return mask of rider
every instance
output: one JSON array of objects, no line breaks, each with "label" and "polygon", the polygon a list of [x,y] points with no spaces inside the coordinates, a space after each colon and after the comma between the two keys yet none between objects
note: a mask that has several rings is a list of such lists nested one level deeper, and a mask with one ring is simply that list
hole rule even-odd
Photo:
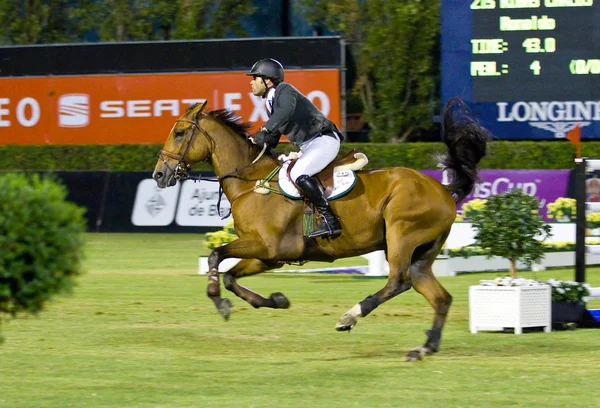
[{"label": "rider", "polygon": [[325,196],[320,182],[314,176],[332,162],[338,154],[343,136],[335,124],[331,121],[307,98],[293,86],[284,81],[284,69],[280,62],[271,58],[258,60],[246,75],[253,77],[250,83],[253,95],[265,98],[269,119],[254,136],[254,142],[261,147],[265,144],[270,148],[274,148],[278,143],[283,133],[292,143],[300,148],[302,153],[290,173],[291,179],[300,189],[305,197],[313,203],[321,216],[322,222],[309,236],[314,237],[340,234],[342,230],[339,219],[333,212]]}]

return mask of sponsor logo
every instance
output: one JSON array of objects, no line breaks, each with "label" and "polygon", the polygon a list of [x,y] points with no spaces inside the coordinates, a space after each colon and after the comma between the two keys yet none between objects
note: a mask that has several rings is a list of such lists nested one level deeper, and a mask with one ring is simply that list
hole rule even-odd
[{"label": "sponsor logo", "polygon": [[89,108],[89,95],[85,94],[65,94],[60,97],[58,101],[58,121],[60,127],[71,128],[84,127],[89,124],[90,109]]},{"label": "sponsor logo", "polygon": [[549,131],[553,133],[556,138],[565,138],[567,133],[576,126],[584,127],[589,125],[594,121],[600,121],[600,101],[561,101],[539,102],[528,102],[520,101],[515,103],[501,102],[497,102],[498,112],[497,122],[528,122],[530,126]]},{"label": "sponsor logo", "polygon": [[159,189],[154,179],[145,179],[140,182],[137,189],[131,221],[133,225],[140,226],[166,226],[171,224],[174,220],[177,207],[177,201],[179,196],[180,184],[167,189]]}]

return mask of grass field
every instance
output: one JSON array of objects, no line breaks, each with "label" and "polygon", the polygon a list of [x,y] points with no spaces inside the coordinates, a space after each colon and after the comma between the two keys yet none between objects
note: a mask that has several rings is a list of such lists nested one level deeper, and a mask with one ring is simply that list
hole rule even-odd
[{"label": "grass field", "polygon": [[[5,341],[0,347],[0,408],[119,407],[276,407],[280,408],[307,407],[600,407],[600,330],[587,329],[551,332],[529,331],[519,336],[508,332],[482,332],[472,336],[468,329],[468,286],[505,273],[470,274],[439,279],[455,298],[443,336],[441,351],[421,362],[402,363],[404,352],[423,343],[433,315],[425,299],[413,291],[400,295],[360,321],[350,334],[333,330],[339,317],[358,301],[381,288],[385,280],[358,278],[352,275],[269,273],[241,280],[242,284],[265,295],[280,290],[293,302],[289,310],[253,309],[238,298],[230,297],[235,307],[229,323],[222,320],[205,294],[206,278],[197,274],[197,256],[203,252],[199,235],[175,234],[88,234],[86,269],[72,295],[56,297],[39,316],[15,319],[1,325]],[[573,270],[556,270],[522,274],[527,277],[573,279]],[[600,287],[600,269],[587,269],[588,282]],[[349,259],[332,266],[364,264],[363,259]],[[320,264],[305,264],[308,269]]]}]

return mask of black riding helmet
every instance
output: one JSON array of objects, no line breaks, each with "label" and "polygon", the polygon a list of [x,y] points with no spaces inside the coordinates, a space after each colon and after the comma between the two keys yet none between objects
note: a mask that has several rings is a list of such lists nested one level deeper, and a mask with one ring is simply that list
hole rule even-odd
[{"label": "black riding helmet", "polygon": [[276,83],[280,82],[284,80],[284,69],[281,63],[274,59],[270,58],[266,58],[258,61],[253,65],[250,71],[245,75],[252,76],[257,76],[270,78]]}]

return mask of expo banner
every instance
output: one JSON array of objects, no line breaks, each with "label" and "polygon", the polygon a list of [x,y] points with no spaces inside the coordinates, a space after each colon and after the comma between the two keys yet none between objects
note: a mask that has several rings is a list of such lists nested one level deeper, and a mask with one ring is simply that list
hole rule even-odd
[{"label": "expo banner", "polygon": [[[233,111],[245,122],[253,122],[255,130],[268,120],[264,99],[254,96],[250,90],[250,78],[242,72],[220,73],[184,73],[29,77],[0,78],[0,144],[119,144],[164,143],[176,119],[181,116],[192,103],[207,101],[206,111],[225,108]],[[286,81],[292,84],[308,97],[327,116],[341,128],[341,82],[339,69],[286,70]]]},{"label": "expo banner", "polygon": [[[479,171],[480,181],[475,184],[473,191],[459,206],[459,214],[462,214],[462,204],[474,199],[487,199],[491,196],[503,193],[517,189],[521,189],[528,195],[537,197],[540,201],[540,212],[546,221],[554,221],[546,217],[547,211],[546,204],[551,203],[560,197],[569,197],[568,191],[570,170],[486,170],[484,169]],[[424,170],[422,172],[431,176],[444,183],[448,183],[447,175],[440,171]]]}]

